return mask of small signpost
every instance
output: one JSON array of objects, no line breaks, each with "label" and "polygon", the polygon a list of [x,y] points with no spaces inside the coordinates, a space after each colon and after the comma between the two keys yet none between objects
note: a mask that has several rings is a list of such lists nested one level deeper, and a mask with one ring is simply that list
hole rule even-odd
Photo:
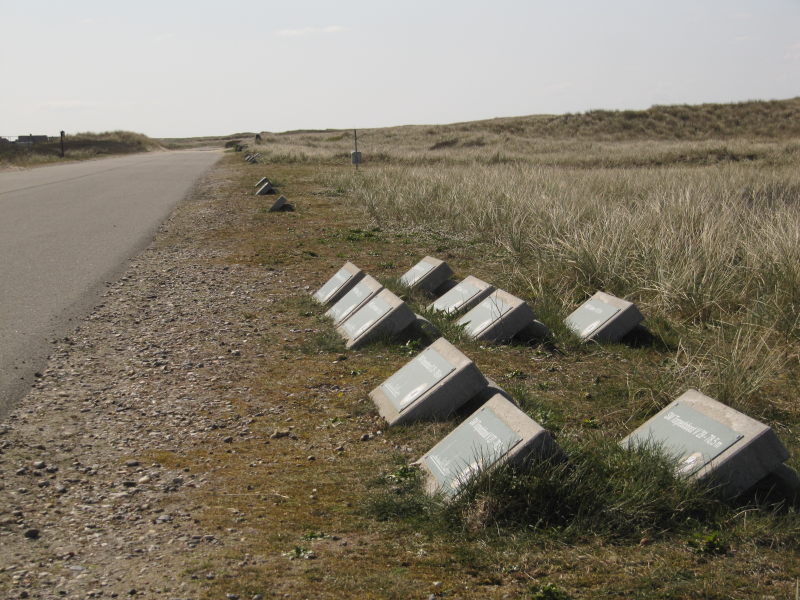
[{"label": "small signpost", "polygon": [[370,393],[370,397],[376,405],[379,412],[391,426],[422,419],[445,418],[487,387],[487,381],[472,361],[444,338],[439,338]]},{"label": "small signpost", "polygon": [[426,256],[416,264],[400,278],[400,283],[411,290],[415,290],[420,289],[432,293],[448,280],[453,274],[452,270],[447,263],[431,256]]},{"label": "small signpost", "polygon": [[677,474],[704,480],[709,478],[719,485],[726,496],[734,497],[745,491],[770,473],[780,473],[781,477],[791,479],[794,472],[782,464],[790,455],[770,427],[691,388],[620,442],[622,446],[630,448],[647,445],[659,448],[677,460]]},{"label": "small signpost", "polygon": [[636,306],[632,303],[603,292],[599,291],[566,318],[565,323],[570,329],[584,341],[592,340],[599,341],[617,341],[623,337],[639,324],[644,318]]},{"label": "small signpost", "polygon": [[391,336],[399,333],[415,322],[416,318],[412,310],[399,298],[389,290],[383,289],[359,308],[353,312],[337,327],[337,331],[346,341],[346,349],[356,348],[382,335]]},{"label": "small signpost", "polygon": [[313,294],[313,298],[318,302],[324,305],[333,304],[343,297],[354,285],[364,277],[363,271],[352,263],[348,262],[331,277],[318,291]]},{"label": "small signpost", "polygon": [[495,287],[473,276],[469,276],[428,306],[429,310],[449,314],[454,314],[471,308],[494,291]]},{"label": "small signpost", "polygon": [[492,341],[508,341],[524,329],[535,323],[535,317],[533,312],[526,302],[498,288],[457,321],[458,326],[463,324],[465,333],[471,338]]},{"label": "small signpost", "polygon": [[342,322],[382,290],[383,286],[376,280],[368,275],[366,275],[357,283],[339,300],[324,314],[333,319],[335,326]]},{"label": "small signpost", "polygon": [[498,394],[494,396],[416,462],[425,473],[425,490],[431,494],[438,492],[450,497],[455,496],[465,484],[482,471],[489,469],[502,462],[519,464],[532,453],[547,457],[559,451],[550,434],[507,399]]},{"label": "small signpost", "polygon": [[362,154],[358,151],[357,140],[357,131],[358,130],[354,129],[354,151],[351,152],[351,161],[357,170],[362,161]]}]

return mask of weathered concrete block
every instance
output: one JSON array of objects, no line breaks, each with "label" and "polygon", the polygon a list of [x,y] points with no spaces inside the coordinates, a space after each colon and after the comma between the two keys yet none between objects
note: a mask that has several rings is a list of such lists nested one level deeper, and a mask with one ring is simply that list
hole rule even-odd
[{"label": "weathered concrete block", "polygon": [[620,442],[625,447],[633,447],[645,444],[657,445],[678,460],[677,473],[703,480],[710,478],[720,486],[725,497],[734,497],[745,491],[767,475],[779,469],[789,454],[770,427],[691,388]]},{"label": "weathered concrete block", "polygon": [[509,340],[532,323],[535,319],[534,313],[526,302],[498,288],[457,321],[457,325],[464,325],[466,334],[471,338],[499,342]]},{"label": "weathered concrete block", "polygon": [[487,381],[472,361],[444,338],[439,338],[370,393],[370,397],[376,405],[381,416],[392,426],[417,420],[443,418],[450,415],[466,402],[487,387]]},{"label": "weathered concrete block", "polygon": [[389,290],[383,289],[362,306],[354,312],[337,327],[337,331],[346,341],[346,348],[356,348],[380,336],[392,336],[399,333],[415,321],[415,316],[412,310],[399,298]]},{"label": "weathered concrete block", "polygon": [[267,212],[272,212],[291,211],[295,209],[287,202],[287,199],[282,194],[274,203]]},{"label": "weathered concrete block", "polygon": [[254,193],[257,195],[267,195],[274,192],[272,185],[268,180]]},{"label": "weathered concrete block", "polygon": [[430,256],[426,256],[403,275],[400,279],[401,284],[412,290],[423,290],[432,293],[449,279],[453,273],[449,265],[445,262]]},{"label": "weathered concrete block", "polygon": [[432,311],[443,312],[451,315],[463,311],[468,310],[492,293],[496,289],[492,285],[472,276],[468,276],[427,307]]},{"label": "weathered concrete block", "polygon": [[364,272],[352,263],[348,262],[338,271],[318,290],[313,294],[313,298],[318,302],[324,305],[330,305],[334,304],[346,294],[357,283],[365,276]]},{"label": "weathered concrete block", "polygon": [[332,319],[335,325],[339,325],[341,323],[362,306],[381,291],[384,287],[376,280],[368,275],[364,275],[342,298],[333,304],[333,305],[325,314]]},{"label": "weathered concrete block", "polygon": [[603,292],[599,291],[566,318],[565,324],[583,340],[608,341],[617,341],[623,337],[639,324],[644,318],[636,306],[632,303]]},{"label": "weathered concrete block", "polygon": [[440,492],[447,496],[455,496],[468,481],[480,472],[504,462],[519,464],[532,454],[546,457],[561,452],[549,433],[512,403],[499,394],[494,396],[424,455],[417,463],[425,474],[425,490],[431,494]]}]

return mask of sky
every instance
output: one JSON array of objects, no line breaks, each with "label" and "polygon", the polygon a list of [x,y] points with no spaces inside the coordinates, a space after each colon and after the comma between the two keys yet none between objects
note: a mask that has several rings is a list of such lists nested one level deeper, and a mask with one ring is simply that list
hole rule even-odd
[{"label": "sky", "polygon": [[436,124],[521,115],[574,113],[595,109],[643,109],[653,105],[777,99],[800,97],[800,0],[426,0],[191,0],[0,0],[0,136],[125,129],[161,138],[314,128],[363,128],[410,124]]}]

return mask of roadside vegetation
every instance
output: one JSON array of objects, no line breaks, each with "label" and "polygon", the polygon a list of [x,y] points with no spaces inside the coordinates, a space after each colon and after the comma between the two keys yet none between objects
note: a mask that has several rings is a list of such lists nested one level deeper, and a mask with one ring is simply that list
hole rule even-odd
[{"label": "roadside vegetation", "polygon": [[101,156],[145,152],[161,149],[161,145],[156,141],[142,134],[125,131],[112,131],[114,132],[95,133],[87,132],[68,135],[65,138],[64,157],[61,157],[61,142],[59,137],[52,137],[46,142],[38,142],[31,144],[23,144],[0,140],[0,166],[31,166],[62,161],[84,160]]},{"label": "roadside vegetation", "polygon": [[[769,480],[736,501],[721,501],[713,487],[675,478],[670,460],[649,449],[623,452],[617,441],[691,386],[771,425],[791,453],[788,465],[800,469],[800,175],[799,100],[795,100],[505,119],[441,126],[417,126],[358,131],[365,163],[356,171],[349,163],[352,131],[261,133],[261,165],[247,165],[232,151],[221,168],[219,202],[241,213],[236,224],[214,231],[204,243],[236,248],[231,260],[278,272],[294,291],[269,314],[252,314],[247,319],[267,321],[272,329],[257,346],[266,355],[262,371],[242,376],[263,394],[263,404],[240,405],[241,416],[276,412],[274,420],[250,424],[270,443],[239,442],[186,457],[153,457],[162,462],[217,473],[218,488],[200,500],[209,507],[201,519],[206,528],[242,532],[242,545],[193,568],[196,576],[212,567],[225,574],[209,584],[209,599],[225,593],[328,597],[569,598],[794,598],[800,578],[800,503],[775,480]],[[408,466],[465,417],[466,410],[445,421],[386,429],[366,395],[428,343],[424,338],[377,343],[347,352],[317,305],[307,297],[349,259],[388,286],[426,253],[447,260],[459,279],[472,274],[524,298],[554,334],[548,344],[489,345],[466,340],[449,321],[431,316],[440,330],[554,436],[569,460],[536,460],[525,469],[501,468],[476,478],[453,503],[421,493],[418,471]],[[598,288],[636,302],[646,317],[644,326],[618,344],[581,344],[563,325],[563,319]],[[251,185],[266,174],[298,209],[292,213],[266,213]],[[405,299],[423,315],[429,297],[406,293]]]}]

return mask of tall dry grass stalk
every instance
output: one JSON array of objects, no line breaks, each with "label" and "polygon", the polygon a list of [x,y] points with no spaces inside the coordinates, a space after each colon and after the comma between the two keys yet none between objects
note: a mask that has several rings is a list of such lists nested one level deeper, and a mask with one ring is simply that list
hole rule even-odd
[{"label": "tall dry grass stalk", "polygon": [[[538,277],[568,307],[598,288],[633,299],[651,314],[661,314],[690,323],[751,321],[797,338],[797,309],[800,304],[800,176],[791,169],[767,172],[732,166],[710,170],[679,168],[664,170],[565,171],[541,167],[501,165],[492,167],[473,165],[469,167],[388,167],[348,177],[337,184],[349,187],[377,223],[394,222],[488,240],[504,248],[522,264],[537,265]],[[542,293],[541,285],[532,292]]]}]

